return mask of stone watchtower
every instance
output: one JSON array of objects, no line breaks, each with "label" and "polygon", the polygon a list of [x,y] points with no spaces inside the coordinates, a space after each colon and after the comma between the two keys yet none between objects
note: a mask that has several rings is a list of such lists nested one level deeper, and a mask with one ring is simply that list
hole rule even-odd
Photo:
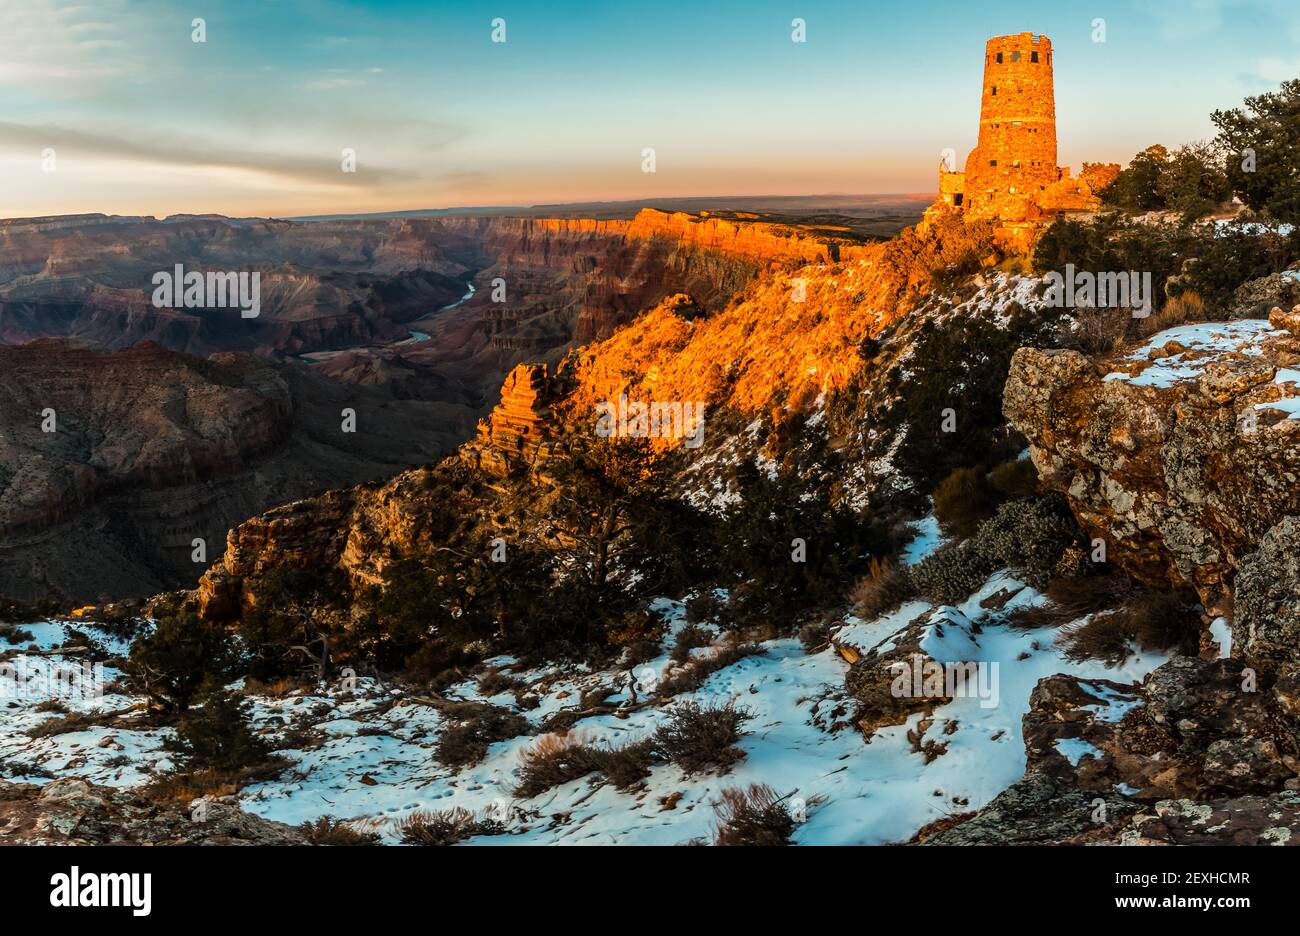
[{"label": "stone watchtower", "polygon": [[931,211],[955,210],[969,219],[998,221],[997,236],[1006,245],[1022,247],[1032,240],[1034,231],[1058,212],[1094,210],[1099,204],[1086,184],[1071,178],[1068,168],[1058,168],[1052,46],[1047,36],[1025,33],[991,38],[986,42],[978,142],[967,158],[964,172],[954,171],[956,166],[940,164],[939,198]]},{"label": "stone watchtower", "polygon": [[967,158],[965,178],[965,210],[970,217],[992,217],[1007,221],[1024,220],[1028,207],[1044,189],[1058,181],[1057,150],[1051,42],[1045,36],[1024,33],[990,39],[986,44],[978,143]]}]

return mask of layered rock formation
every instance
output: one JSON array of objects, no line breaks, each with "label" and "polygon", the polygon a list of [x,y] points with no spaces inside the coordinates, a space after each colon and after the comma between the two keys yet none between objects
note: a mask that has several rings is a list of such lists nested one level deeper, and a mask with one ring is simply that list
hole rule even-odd
[{"label": "layered rock formation", "polygon": [[114,487],[134,484],[160,486],[197,481],[209,476],[239,470],[282,440],[290,430],[293,405],[288,385],[272,368],[228,355],[206,363],[147,343],[110,355],[74,348],[53,339],[17,348],[0,348],[0,369],[6,376],[0,387],[0,408],[6,424],[0,447],[0,465],[5,466],[4,488],[0,493],[0,535],[59,522]]},{"label": "layered rock formation", "polygon": [[[195,582],[207,564],[219,557],[228,529],[270,506],[326,488],[377,479],[451,451],[473,423],[474,411],[465,406],[397,399],[381,388],[348,388],[299,366],[276,365],[244,355],[221,353],[206,361],[147,344],[108,355],[74,347],[63,341],[47,340],[0,352],[0,595],[21,599],[51,598],[69,603],[150,593]],[[356,411],[356,433],[343,432],[343,409]],[[195,539],[205,541],[204,554],[195,559]]]},{"label": "layered rock formation", "polygon": [[531,468],[548,456],[550,447],[556,443],[554,436],[561,428],[554,423],[551,405],[558,393],[557,384],[550,379],[546,365],[519,364],[508,376],[502,387],[500,401],[487,420],[479,422],[477,439],[462,448],[462,457],[470,464],[496,476],[504,476],[515,466]]},{"label": "layered rock formation", "polygon": [[[555,362],[574,342],[601,338],[672,293],[687,289],[701,309],[719,309],[765,265],[830,257],[842,242],[780,226],[647,211],[626,221],[485,217],[299,223],[211,218],[142,219],[96,216],[9,222],[0,225],[0,338],[18,342],[42,335],[73,335],[93,347],[120,348],[145,335],[157,343],[106,358],[68,344],[46,343],[9,351],[1,386],[13,430],[0,453],[0,594],[77,600],[147,593],[192,580],[191,541],[203,537],[214,560],[230,527],[267,507],[325,487],[370,480],[438,456],[470,436],[474,420],[495,401],[502,377],[523,360]],[[555,370],[543,366],[518,373],[507,385],[502,410],[485,424],[478,449],[485,469],[504,473],[507,458],[532,463],[557,391]],[[151,273],[180,263],[189,269],[255,269],[262,274],[263,315],[250,323],[239,321],[237,310],[157,310],[148,299]],[[362,346],[311,357],[306,366],[273,367],[219,353],[235,347],[274,357],[354,344]],[[39,434],[39,413],[54,408],[69,436]],[[343,407],[358,410],[360,429],[351,436],[337,431]],[[165,348],[218,353],[210,363],[171,354]]]},{"label": "layered rock formation", "polygon": [[[299,222],[182,217],[158,220],[94,215],[5,221],[0,228],[0,339],[12,344],[47,336],[76,336],[113,350],[146,340],[193,353],[232,350],[286,354],[387,342],[407,335],[403,326],[462,299],[466,282],[481,270],[484,285],[500,276],[509,290],[505,303],[491,303],[485,290],[479,313],[488,336],[516,330],[504,324],[562,312],[561,328],[536,336],[500,334],[502,348],[537,350],[598,337],[668,292],[686,289],[707,303],[728,298],[758,266],[773,261],[831,260],[855,241],[767,223],[743,223],[646,209],[631,220],[512,218],[499,216]],[[187,270],[259,272],[263,306],[256,320],[241,319],[237,309],[156,308],[152,301],[154,274],[180,265]]]},{"label": "layered rock formation", "polygon": [[[9,345],[48,336],[75,337],[112,350],[150,339],[171,349],[203,354],[226,349],[266,354],[290,353],[405,337],[403,323],[459,299],[467,272],[483,264],[479,246],[465,234],[395,223],[306,225],[270,220],[242,221],[220,218],[145,219],[91,216],[7,221],[0,228],[0,338]],[[180,265],[187,271],[258,272],[261,280],[261,309],[257,319],[243,319],[238,308],[158,308],[153,305],[154,275]]]}]

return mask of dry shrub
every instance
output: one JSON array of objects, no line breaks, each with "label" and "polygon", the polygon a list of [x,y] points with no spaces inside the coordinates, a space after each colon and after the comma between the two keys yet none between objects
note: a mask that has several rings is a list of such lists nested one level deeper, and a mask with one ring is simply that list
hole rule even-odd
[{"label": "dry shrub", "polygon": [[1150,590],[1143,590],[1130,593],[1122,607],[1115,611],[1096,615],[1081,624],[1065,629],[1059,638],[1064,654],[1071,660],[1097,659],[1117,666],[1128,656],[1130,643],[1136,643],[1141,649],[1195,653],[1198,644],[1200,625],[1193,598],[1182,593]]},{"label": "dry shrub", "polygon": [[1038,473],[1032,461],[1028,457],[1011,459],[996,466],[989,474],[989,484],[1000,495],[999,499],[1012,500],[1034,496],[1038,489]]},{"label": "dry shrub", "polygon": [[94,721],[85,715],[75,713],[68,714],[47,719],[27,729],[25,733],[30,738],[43,738],[83,730],[94,726]]},{"label": "dry shrub", "polygon": [[1082,662],[1089,659],[1099,660],[1113,666],[1121,664],[1129,655],[1129,630],[1126,622],[1120,614],[1112,612],[1091,617],[1087,620],[1065,628],[1057,639],[1065,658],[1075,662]]},{"label": "dry shrub", "polygon": [[258,765],[236,769],[207,769],[163,774],[143,788],[143,796],[152,802],[163,805],[190,804],[193,800],[205,797],[218,798],[235,795],[245,786],[273,779],[286,769],[291,763],[286,759],[276,757]]},{"label": "dry shrub", "polygon": [[973,535],[981,522],[991,516],[998,503],[983,466],[957,468],[939,482],[933,493],[935,516],[945,533],[963,538]]},{"label": "dry shrub", "polygon": [[808,653],[815,653],[826,647],[830,640],[830,627],[826,620],[807,623],[799,630],[798,637],[803,648]]},{"label": "dry shrub", "polygon": [[654,743],[648,739],[618,747],[600,748],[593,749],[599,771],[618,789],[625,790],[634,787],[649,775],[654,758]]},{"label": "dry shrub", "polygon": [[1094,356],[1112,353],[1123,346],[1129,326],[1132,321],[1131,310],[1126,308],[1109,308],[1079,307],[1072,312],[1076,327],[1058,336],[1062,345],[1082,352],[1090,356]]},{"label": "dry shrub", "polygon": [[287,697],[302,688],[301,682],[295,679],[283,678],[267,682],[250,677],[246,679],[242,691],[244,695],[278,699]]},{"label": "dry shrub", "polygon": [[709,646],[713,640],[713,634],[710,630],[695,623],[687,623],[678,630],[670,657],[674,662],[684,663],[691,659],[691,650]]},{"label": "dry shrub", "polygon": [[667,721],[658,728],[654,736],[656,749],[688,774],[707,772],[724,773],[745,755],[736,746],[743,733],[742,726],[754,717],[749,711],[736,706],[733,699],[722,705],[701,705],[692,701],[680,702],[670,714]]},{"label": "dry shrub", "polygon": [[583,710],[598,707],[605,703],[607,699],[618,691],[614,686],[604,683],[599,683],[583,690],[579,697],[579,708]]},{"label": "dry shrub", "polygon": [[498,668],[492,668],[478,678],[478,690],[483,696],[488,697],[508,692],[514,692],[524,688],[524,682],[516,677],[508,675]]},{"label": "dry shrub", "polygon": [[624,645],[624,651],[621,660],[621,665],[627,668],[635,667],[653,660],[659,655],[661,647],[658,640],[641,640]]},{"label": "dry shrub", "polygon": [[435,758],[445,766],[458,769],[475,764],[482,760],[491,744],[532,732],[532,725],[523,716],[503,708],[486,703],[469,702],[443,712],[450,719],[458,719],[458,723],[444,727],[434,750]]},{"label": "dry shrub", "polygon": [[767,784],[752,784],[747,788],[726,788],[721,791],[719,801],[713,805],[718,824],[714,843],[719,846],[773,846],[790,845],[796,822],[784,800]]},{"label": "dry shrub", "polygon": [[372,831],[362,831],[329,816],[322,816],[316,820],[303,823],[300,828],[306,835],[309,842],[314,845],[325,846],[358,846],[379,845],[381,836]]},{"label": "dry shrub", "polygon": [[1108,574],[1071,577],[1059,577],[1050,579],[1044,593],[1048,603],[1018,609],[1009,616],[1007,622],[1010,627],[1023,630],[1063,626],[1086,616],[1124,603],[1132,597],[1134,590],[1129,578],[1122,573],[1114,572]]},{"label": "dry shrub", "polygon": [[422,846],[450,846],[475,835],[496,835],[505,833],[505,828],[499,821],[481,818],[460,806],[448,810],[415,812],[403,818],[398,825],[399,838],[404,844]]},{"label": "dry shrub", "polygon": [[1145,650],[1178,651],[1184,653],[1195,653],[1199,641],[1200,619],[1193,609],[1194,600],[1177,592],[1144,591],[1139,593],[1123,610],[1135,643]]},{"label": "dry shrub", "polygon": [[521,762],[520,781],[515,791],[517,796],[528,798],[578,779],[599,769],[598,758],[586,735],[576,731],[568,731],[542,735],[530,746],[520,751]]},{"label": "dry shrub", "polygon": [[908,569],[884,559],[873,557],[870,562],[868,572],[855,583],[849,595],[855,614],[864,619],[871,620],[893,610],[916,594]]},{"label": "dry shrub", "polygon": [[1160,310],[1147,317],[1134,320],[1137,337],[1144,339],[1167,329],[1187,323],[1205,321],[1207,316],[1204,301],[1199,293],[1189,290],[1169,299]]}]

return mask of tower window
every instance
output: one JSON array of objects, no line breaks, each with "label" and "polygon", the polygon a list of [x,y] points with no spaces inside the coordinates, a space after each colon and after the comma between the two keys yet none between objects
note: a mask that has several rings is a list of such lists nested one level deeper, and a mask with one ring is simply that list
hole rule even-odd
[{"label": "tower window", "polygon": [[991,167],[995,167],[999,164],[998,163],[996,159],[992,159],[994,160],[990,160],[989,164]]},{"label": "tower window", "polygon": [[961,206],[963,202],[964,197],[962,193],[955,193],[953,197],[953,202],[954,206]]},{"label": "tower window", "polygon": [[1031,51],[1031,63],[1039,63],[1039,53],[1036,51]]},{"label": "tower window", "polygon": [[996,97],[997,93],[997,86],[992,86],[991,91],[991,95]]},{"label": "tower window", "polygon": [[1003,62],[1003,53],[999,52],[996,56],[996,60],[999,64]]}]

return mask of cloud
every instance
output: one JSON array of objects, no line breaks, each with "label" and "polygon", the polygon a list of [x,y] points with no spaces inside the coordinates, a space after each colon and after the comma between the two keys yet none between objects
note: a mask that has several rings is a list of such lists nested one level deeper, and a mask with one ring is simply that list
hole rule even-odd
[{"label": "cloud", "polygon": [[366,81],[358,78],[338,77],[332,77],[302,82],[295,86],[298,90],[313,91],[329,91],[345,88],[366,86]]},{"label": "cloud", "polygon": [[1284,81],[1300,78],[1300,59],[1290,60],[1273,57],[1261,58],[1256,65],[1256,73],[1258,77],[1269,83],[1280,83]]},{"label": "cloud", "polygon": [[1249,19],[1263,24],[1266,19],[1272,19],[1272,26],[1278,26],[1293,39],[1300,36],[1295,17],[1295,0],[1139,0],[1138,8],[1152,17],[1158,25],[1161,40],[1180,41],[1202,38],[1218,34],[1224,29],[1226,17],[1230,16],[1235,20]]},{"label": "cloud", "polygon": [[141,71],[147,63],[140,50],[138,40],[149,32],[151,25],[143,6],[126,6],[118,0],[102,0],[95,11],[86,6],[69,6],[50,0],[23,0],[0,3],[0,84],[17,85],[59,94],[67,90],[91,90],[97,82]]},{"label": "cloud", "polygon": [[163,134],[152,140],[146,132],[129,139],[108,134],[81,131],[54,125],[33,125],[0,121],[0,148],[36,153],[48,146],[82,160],[128,160],[161,166],[236,170],[274,176],[303,184],[350,185],[361,183],[369,185],[411,183],[422,178],[416,173],[365,162],[357,175],[350,177],[341,172],[339,151],[324,152],[318,157],[279,153],[236,150],[207,142],[196,141],[188,145],[168,141]]}]

